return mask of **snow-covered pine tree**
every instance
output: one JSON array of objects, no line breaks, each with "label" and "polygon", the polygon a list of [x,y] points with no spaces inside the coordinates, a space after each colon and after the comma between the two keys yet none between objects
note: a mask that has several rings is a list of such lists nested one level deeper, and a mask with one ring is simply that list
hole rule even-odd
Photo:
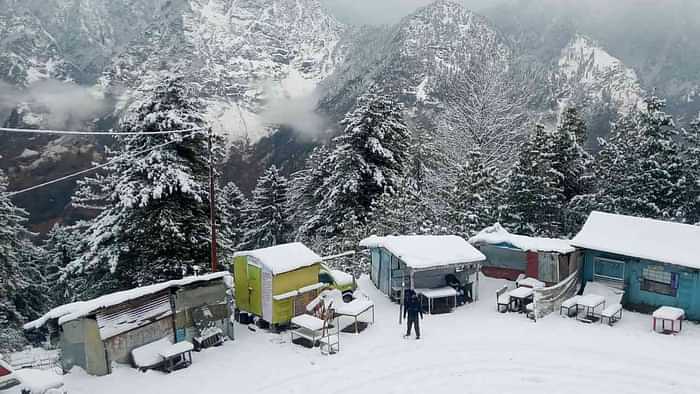
[{"label": "snow-covered pine tree", "polygon": [[683,156],[685,177],[684,188],[685,190],[681,215],[683,219],[686,223],[700,225],[700,116],[698,119],[692,122],[690,127],[685,134],[685,145],[683,151]]},{"label": "snow-covered pine tree", "polygon": [[288,200],[289,187],[287,179],[281,175],[277,167],[273,165],[267,169],[263,175],[259,178],[256,187],[252,193],[252,199],[246,212],[245,231],[242,245],[242,249],[253,249],[267,247],[285,243],[291,239],[290,228],[290,216]]},{"label": "snow-covered pine tree", "polygon": [[372,92],[358,98],[356,109],[347,114],[341,124],[345,126],[345,132],[333,140],[334,148],[328,156],[323,159],[321,166],[327,174],[322,180],[313,175],[309,182],[320,187],[313,192],[319,201],[315,213],[307,222],[304,227],[306,231],[305,237],[313,237],[318,234],[324,234],[329,238],[340,232],[347,217],[354,217],[360,223],[365,224],[374,202],[386,193],[392,195],[404,177],[410,164],[411,135],[402,117],[402,107],[386,96]]},{"label": "snow-covered pine tree", "polygon": [[105,168],[108,175],[83,182],[79,203],[106,207],[87,230],[87,251],[70,264],[77,271],[85,270],[88,275],[90,286],[82,290],[81,297],[95,296],[107,291],[133,287],[181,277],[196,265],[208,268],[210,256],[210,242],[208,176],[208,149],[207,136],[203,132],[205,125],[200,101],[190,96],[183,78],[176,72],[164,77],[132,104],[120,123],[120,130],[127,132],[151,132],[200,128],[200,132],[185,134],[139,135],[117,136],[116,147],[109,151],[108,159],[134,155],[125,160],[119,160]]},{"label": "snow-covered pine tree", "polygon": [[480,151],[475,150],[470,152],[465,164],[461,167],[455,184],[452,189],[450,200],[451,223],[454,230],[457,234],[467,239],[486,227],[491,225],[499,220],[499,204],[503,191],[497,177],[497,169],[486,164]]},{"label": "snow-covered pine tree", "polygon": [[421,191],[412,178],[405,178],[400,184],[396,185],[392,194],[386,193],[376,200],[372,207],[372,211],[367,226],[367,234],[383,235],[407,235],[432,233],[437,219],[431,208],[427,203]]},{"label": "snow-covered pine tree", "polygon": [[577,196],[589,191],[591,156],[584,150],[583,145],[587,138],[586,123],[576,107],[567,107],[563,112],[558,126],[552,135],[551,149],[549,153],[550,162],[555,175],[558,179],[559,185],[562,189],[567,202]]},{"label": "snow-covered pine tree", "polygon": [[527,235],[558,237],[562,235],[563,208],[565,201],[563,190],[554,180],[556,177],[547,156],[551,149],[551,138],[542,125],[536,125],[532,134],[522,147],[516,163],[510,172],[507,181],[505,197],[505,204],[502,217],[502,224],[515,233]]},{"label": "snow-covered pine tree", "polygon": [[322,218],[318,216],[319,213],[317,208],[323,198],[320,192],[325,181],[330,175],[330,169],[323,165],[330,152],[326,146],[319,146],[314,149],[305,162],[305,168],[292,175],[289,186],[290,216],[290,221],[293,227],[297,230],[296,237],[298,241],[309,242],[308,235],[312,233],[311,229],[308,227],[320,222]]},{"label": "snow-covered pine tree", "polygon": [[28,217],[28,213],[15,205],[6,194],[8,183],[4,173],[0,171],[0,352],[18,350],[25,342],[23,332],[21,327],[27,320],[36,318],[46,308],[48,297],[45,287],[44,278],[39,268],[40,251],[31,243],[32,234],[25,227]]},{"label": "snow-covered pine tree", "polygon": [[607,212],[669,220],[678,219],[678,211],[682,204],[683,188],[683,169],[681,147],[678,141],[678,132],[675,128],[672,117],[664,112],[665,102],[657,97],[650,97],[645,100],[645,107],[618,120],[608,140],[601,140],[602,149],[595,164],[595,193],[578,199],[575,203],[579,210],[599,209]]},{"label": "snow-covered pine tree", "polygon": [[245,196],[234,182],[230,182],[217,192],[217,205],[218,215],[220,219],[218,236],[217,238],[220,249],[220,260],[223,262],[229,262],[236,250],[242,242],[245,232],[244,227],[245,217],[244,213],[247,209],[248,202]]},{"label": "snow-covered pine tree", "polygon": [[46,278],[51,298],[51,302],[49,306],[52,307],[75,301],[73,287],[77,279],[71,276],[71,272],[69,272],[69,266],[84,250],[83,240],[82,236],[90,223],[81,221],[71,226],[55,224],[47,235],[47,237],[42,246],[44,253],[44,274]]}]

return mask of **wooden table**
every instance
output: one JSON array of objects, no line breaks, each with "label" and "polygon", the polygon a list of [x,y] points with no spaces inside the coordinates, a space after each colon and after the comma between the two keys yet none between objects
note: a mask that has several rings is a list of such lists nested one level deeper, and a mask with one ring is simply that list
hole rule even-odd
[{"label": "wooden table", "polygon": [[[685,315],[684,309],[666,306],[662,306],[652,313],[653,322],[653,329],[655,332],[659,332],[667,334],[673,334],[680,333],[682,329],[682,322]],[[661,331],[657,331],[657,320],[661,320]],[[666,329],[666,323],[671,322],[671,330]],[[675,323],[679,322],[677,330]]]},{"label": "wooden table", "polygon": [[431,289],[415,289],[416,293],[425,297],[428,301],[428,313],[432,314],[433,307],[435,299],[445,298],[449,299],[453,299],[453,304],[452,308],[456,307],[457,301],[457,291],[453,287],[448,286],[439,288]]},{"label": "wooden table", "polygon": [[[596,309],[602,306],[604,310],[606,302],[605,297],[598,295],[593,294],[589,294],[580,297],[577,302],[577,318],[582,321],[587,322],[591,322],[596,321],[600,319],[600,314],[596,314]],[[583,309],[585,313],[582,318],[578,313],[579,309]]]},{"label": "wooden table", "polygon": [[534,289],[527,287],[518,287],[508,293],[510,298],[509,309],[514,312],[524,312],[525,306],[531,302],[534,297]]}]

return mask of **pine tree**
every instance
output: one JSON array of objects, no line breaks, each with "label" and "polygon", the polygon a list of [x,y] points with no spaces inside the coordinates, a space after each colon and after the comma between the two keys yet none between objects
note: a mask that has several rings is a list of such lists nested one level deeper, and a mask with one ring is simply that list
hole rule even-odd
[{"label": "pine tree", "polygon": [[454,229],[457,234],[467,239],[476,233],[498,221],[499,217],[499,202],[502,191],[497,178],[497,169],[486,165],[479,149],[470,152],[466,162],[461,168],[456,183],[453,188],[450,201],[451,220]]},{"label": "pine tree", "polygon": [[44,274],[46,278],[51,296],[51,302],[50,306],[53,307],[75,301],[74,296],[74,286],[77,278],[71,276],[70,268],[70,263],[76,259],[84,249],[82,235],[85,231],[89,223],[81,221],[74,225],[70,226],[65,226],[57,224],[50,230],[45,241],[42,246],[44,253]]},{"label": "pine tree", "polygon": [[244,230],[245,212],[247,208],[248,202],[246,198],[235,183],[229,182],[224,188],[217,192],[217,200],[218,212],[220,220],[218,238],[220,249],[221,258],[223,263],[228,263],[243,240],[245,232]]},{"label": "pine tree", "polygon": [[39,269],[41,253],[31,242],[32,234],[24,227],[28,219],[28,212],[14,205],[6,193],[8,183],[4,173],[0,172],[0,352],[16,350],[25,343],[21,325],[28,320],[37,318],[46,307],[48,301],[45,286],[44,278]]},{"label": "pine tree", "polygon": [[589,192],[591,156],[583,149],[587,136],[586,124],[582,116],[575,107],[568,107],[563,112],[558,127],[552,135],[551,148],[548,155],[558,183],[564,194],[566,201],[570,201],[575,197]]},{"label": "pine tree", "polygon": [[655,96],[645,99],[645,107],[620,119],[613,129],[609,139],[601,141],[602,148],[595,166],[595,184],[596,192],[577,201],[578,210],[587,209],[599,209],[607,212],[660,219],[671,220],[677,218],[683,195],[683,166],[680,146],[678,142],[678,132],[675,128],[672,117],[664,112],[665,102]]},{"label": "pine tree", "polygon": [[372,208],[366,234],[385,235],[409,235],[433,233],[436,229],[437,217],[432,210],[421,191],[412,179],[407,178],[395,188],[393,195],[386,193],[376,200]]},{"label": "pine tree", "polygon": [[[78,276],[83,270],[91,285],[83,290],[82,297],[94,296],[105,292],[177,278],[191,271],[195,265],[208,266],[210,255],[209,199],[208,184],[208,138],[201,131],[188,134],[136,135],[117,136],[115,148],[108,151],[108,158],[112,159],[132,155],[128,160],[119,160],[107,167],[105,176],[81,182],[82,189],[77,203],[106,207],[91,224],[86,234],[87,241],[86,252],[70,265]],[[120,123],[120,129],[127,132],[151,132],[200,128],[204,128],[201,101],[190,97],[182,76],[170,73],[132,105]]]},{"label": "pine tree", "polygon": [[542,125],[537,125],[533,133],[522,148],[515,166],[511,170],[507,181],[505,203],[502,224],[515,233],[526,235],[545,236],[556,237],[561,236],[563,224],[563,208],[565,201],[563,189],[553,180],[557,178],[546,156],[552,147],[547,145],[551,142],[551,138]]},{"label": "pine tree", "polygon": [[402,107],[387,97],[373,93],[368,93],[359,98],[355,110],[347,114],[341,124],[345,126],[344,133],[333,140],[334,148],[330,154],[322,159],[321,167],[323,171],[319,174],[312,174],[309,183],[318,187],[313,193],[318,200],[315,213],[304,225],[305,237],[312,237],[320,233],[330,237],[340,232],[343,222],[348,217],[353,217],[361,224],[365,224],[374,202],[386,193],[393,195],[397,186],[402,180],[409,166],[411,141],[410,133],[402,117]]},{"label": "pine tree", "polygon": [[290,219],[292,226],[298,230],[296,238],[300,241],[308,240],[308,236],[313,232],[311,227],[316,224],[321,222],[323,218],[319,216],[318,206],[324,197],[321,193],[322,187],[325,181],[330,175],[330,168],[325,167],[324,162],[331,152],[324,146],[319,146],[313,150],[306,161],[304,169],[294,174],[290,182],[289,198],[290,202]]},{"label": "pine tree", "polygon": [[700,225],[700,117],[692,123],[690,128],[685,134],[685,145],[683,151],[684,170],[685,174],[683,206],[680,215],[686,223]]},{"label": "pine tree", "polygon": [[253,191],[251,204],[246,213],[247,219],[244,226],[246,230],[242,247],[246,249],[253,249],[267,247],[285,243],[290,239],[290,230],[288,196],[288,180],[280,174],[278,169],[273,165],[265,171],[258,181],[256,187]]}]

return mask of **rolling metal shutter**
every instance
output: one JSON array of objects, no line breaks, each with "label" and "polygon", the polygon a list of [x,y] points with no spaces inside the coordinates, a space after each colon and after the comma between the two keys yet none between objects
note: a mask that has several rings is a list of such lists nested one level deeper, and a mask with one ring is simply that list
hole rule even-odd
[{"label": "rolling metal shutter", "polygon": [[166,292],[144,303],[138,305],[130,306],[120,310],[107,313],[98,313],[96,317],[98,326],[100,331],[100,335],[103,340],[128,331],[138,328],[173,314],[170,299],[170,294]]}]

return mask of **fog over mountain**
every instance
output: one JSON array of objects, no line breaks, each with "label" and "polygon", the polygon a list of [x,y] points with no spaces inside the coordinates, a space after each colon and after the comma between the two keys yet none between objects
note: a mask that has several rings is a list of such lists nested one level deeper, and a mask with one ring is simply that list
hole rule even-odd
[{"label": "fog over mountain", "polygon": [[[340,20],[346,23],[359,25],[364,24],[371,24],[371,25],[396,23],[402,18],[419,8],[428,5],[435,0],[356,0],[321,0],[322,3]],[[479,11],[500,3],[506,0],[462,0],[462,3],[465,7],[474,11]]]},{"label": "fog over mountain", "polygon": [[[670,110],[682,126],[700,112],[700,45],[694,38],[700,36],[700,2],[689,0],[648,1],[644,0],[465,0],[433,2],[429,0],[201,0],[92,0],[0,0],[0,127],[108,128],[115,126],[131,103],[155,84],[169,70],[180,69],[204,102],[207,122],[227,139],[229,161],[223,170],[225,180],[235,180],[245,192],[250,191],[261,171],[272,163],[288,174],[298,170],[312,148],[343,131],[338,122],[353,107],[355,98],[374,85],[393,95],[406,109],[410,120],[433,130],[444,128],[450,109],[447,77],[456,70],[468,70],[481,60],[503,70],[513,70],[527,81],[527,119],[553,125],[563,102],[579,105],[590,124],[591,143],[608,132],[616,114],[633,108],[645,94],[653,92],[668,100]],[[106,141],[42,138],[7,135],[0,144],[0,164],[8,171],[13,187],[29,186],[37,181],[28,174],[50,179],[69,168],[82,168],[84,157],[93,158]],[[70,182],[55,193],[48,189],[22,202],[33,212],[32,222],[60,219],[69,200]],[[499,81],[508,86],[511,76]]]}]

